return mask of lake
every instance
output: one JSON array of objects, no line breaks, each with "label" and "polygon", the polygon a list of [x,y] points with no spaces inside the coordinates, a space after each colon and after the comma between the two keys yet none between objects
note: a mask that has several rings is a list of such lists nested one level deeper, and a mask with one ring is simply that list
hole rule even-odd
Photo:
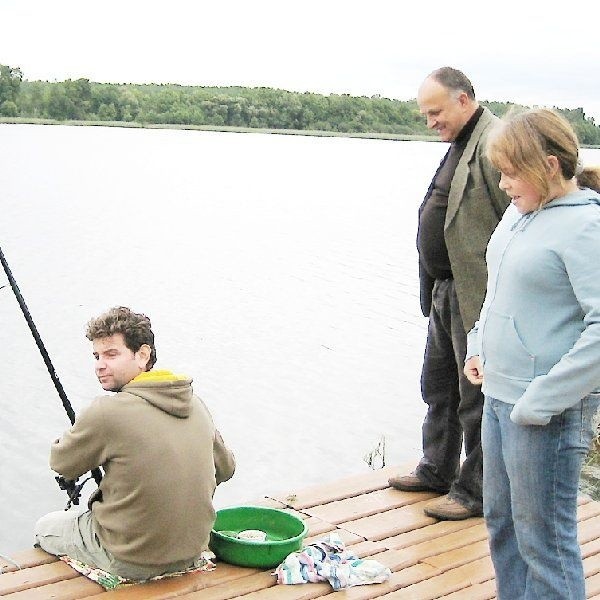
[{"label": "lake", "polygon": [[[159,367],[190,375],[237,460],[237,475],[217,489],[216,507],[246,502],[269,492],[289,491],[369,469],[363,457],[385,437],[387,465],[418,459],[420,452],[420,429],[424,411],[419,392],[419,375],[427,324],[419,309],[415,241],[417,208],[447,145],[435,143],[189,131],[22,125],[0,125],[0,188],[3,192],[0,243],[76,413],[102,391],[94,375],[90,343],[84,337],[85,322],[112,305],[126,305],[151,317],[156,337]],[[68,419],[9,286],[0,289],[1,400],[0,443],[0,553],[7,554],[31,545],[33,523],[44,513],[64,507],[66,495],[58,489],[48,465],[49,444],[68,427]],[[585,151],[600,163],[600,150]]]}]

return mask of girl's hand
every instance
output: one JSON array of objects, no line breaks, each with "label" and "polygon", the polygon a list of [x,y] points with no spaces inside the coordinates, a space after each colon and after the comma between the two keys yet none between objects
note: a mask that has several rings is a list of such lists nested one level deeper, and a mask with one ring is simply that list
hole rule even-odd
[{"label": "girl's hand", "polygon": [[479,356],[475,355],[466,360],[464,368],[464,373],[467,378],[472,384],[477,385],[481,385],[483,381],[483,370],[481,362]]}]

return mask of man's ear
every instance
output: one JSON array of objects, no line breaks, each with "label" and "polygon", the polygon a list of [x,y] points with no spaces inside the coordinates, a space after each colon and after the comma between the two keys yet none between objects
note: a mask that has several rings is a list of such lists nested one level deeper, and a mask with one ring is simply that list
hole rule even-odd
[{"label": "man's ear", "polygon": [[144,371],[146,370],[147,364],[150,358],[151,354],[151,347],[147,344],[142,344],[136,353],[136,358],[138,362],[139,367]]},{"label": "man's ear", "polygon": [[466,92],[464,92],[464,91],[460,93],[458,97],[458,101],[463,108],[464,108],[470,105],[470,101],[469,97]]}]

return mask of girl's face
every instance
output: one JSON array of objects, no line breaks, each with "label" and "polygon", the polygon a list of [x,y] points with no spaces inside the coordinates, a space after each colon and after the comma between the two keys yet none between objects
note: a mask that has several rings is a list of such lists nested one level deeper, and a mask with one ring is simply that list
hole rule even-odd
[{"label": "girl's face", "polygon": [[519,212],[519,213],[524,214],[537,210],[541,205],[543,198],[539,191],[531,184],[518,177],[516,173],[502,171],[499,186],[501,190],[505,191]]}]

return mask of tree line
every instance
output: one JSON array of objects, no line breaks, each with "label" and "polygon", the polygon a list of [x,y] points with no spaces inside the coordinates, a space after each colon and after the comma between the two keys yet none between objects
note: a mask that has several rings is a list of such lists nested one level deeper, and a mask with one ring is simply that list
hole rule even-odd
[{"label": "tree line", "polygon": [[[19,68],[0,65],[0,116],[36,119],[71,120],[149,124],[175,124],[180,125],[274,129],[314,130],[347,133],[371,133],[413,135],[430,135],[415,100],[404,101],[375,96],[370,97],[332,94],[300,93],[270,88],[184,86],[173,84],[113,84],[92,82],[84,78],[59,82],[27,81]],[[557,108],[574,126],[582,144],[600,145],[600,127],[579,108],[572,109]],[[484,102],[495,115],[502,116],[513,104],[506,102]]]}]

